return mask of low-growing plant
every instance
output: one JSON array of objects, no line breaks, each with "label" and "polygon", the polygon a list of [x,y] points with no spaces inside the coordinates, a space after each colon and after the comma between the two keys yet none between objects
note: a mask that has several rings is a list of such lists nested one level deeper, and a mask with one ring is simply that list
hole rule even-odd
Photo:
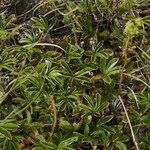
[{"label": "low-growing plant", "polygon": [[[50,0],[44,1],[40,0],[36,5],[25,13],[18,15],[18,13],[10,15],[11,5],[5,5],[5,0],[2,4],[3,9],[7,10],[0,14],[0,150],[86,150],[125,150],[130,149],[145,150],[150,148],[150,123],[149,119],[150,113],[150,67],[149,25],[150,19],[148,15],[149,9],[149,5],[148,0],[91,0],[72,1],[70,0]],[[17,1],[14,6],[18,6],[21,1]]]}]

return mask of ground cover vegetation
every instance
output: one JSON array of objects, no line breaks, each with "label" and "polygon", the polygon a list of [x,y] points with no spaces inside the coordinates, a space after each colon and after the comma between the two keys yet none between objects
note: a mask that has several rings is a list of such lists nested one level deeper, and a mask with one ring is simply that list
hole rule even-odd
[{"label": "ground cover vegetation", "polygon": [[150,24],[150,0],[44,0],[2,0],[0,3],[0,149],[3,150],[105,150],[150,150],[150,48],[149,44],[150,38],[150,32],[149,28]]}]

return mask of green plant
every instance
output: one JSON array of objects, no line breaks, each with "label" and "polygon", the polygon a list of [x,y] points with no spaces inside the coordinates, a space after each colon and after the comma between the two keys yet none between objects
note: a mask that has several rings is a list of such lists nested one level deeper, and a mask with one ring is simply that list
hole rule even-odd
[{"label": "green plant", "polygon": [[[10,15],[10,5],[7,10],[0,14],[0,150],[26,150],[24,149],[33,150],[97,150],[124,150],[131,149],[142,150],[149,149],[150,139],[149,133],[150,99],[150,71],[149,28],[148,0],[123,0],[117,1],[111,0],[83,0],[79,1],[61,0],[41,1],[22,15]],[[15,5],[19,5],[15,1]]]},{"label": "green plant", "polygon": [[105,102],[101,103],[101,98],[100,94],[97,94],[96,97],[95,104],[94,101],[90,96],[86,95],[84,95],[84,97],[87,103],[86,105],[84,104],[79,104],[79,107],[85,111],[85,113],[83,114],[88,115],[93,115],[100,112],[108,106],[108,102]]},{"label": "green plant", "polygon": [[107,64],[106,59],[107,58],[103,58],[102,56],[100,63],[100,68],[101,74],[100,75],[103,80],[107,83],[111,83],[111,76],[117,74],[119,74],[120,71],[118,67],[114,65],[116,65],[118,61],[118,60],[114,58],[109,61]]}]

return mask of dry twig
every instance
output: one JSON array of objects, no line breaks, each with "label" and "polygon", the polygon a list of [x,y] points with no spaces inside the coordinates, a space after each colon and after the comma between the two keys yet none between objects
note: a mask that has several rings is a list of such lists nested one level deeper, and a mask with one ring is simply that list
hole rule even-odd
[{"label": "dry twig", "polygon": [[127,118],[128,123],[130,128],[131,133],[134,144],[135,144],[136,150],[139,150],[138,144],[136,140],[135,135],[133,131],[133,129],[130,121],[129,116],[123,101],[120,95],[119,98],[119,99],[121,103],[124,110],[125,114]]}]

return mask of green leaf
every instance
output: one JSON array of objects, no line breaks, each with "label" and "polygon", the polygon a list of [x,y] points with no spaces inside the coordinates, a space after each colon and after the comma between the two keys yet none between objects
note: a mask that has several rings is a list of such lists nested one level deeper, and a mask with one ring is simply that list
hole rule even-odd
[{"label": "green leaf", "polygon": [[20,150],[18,142],[16,139],[11,139],[13,140],[6,140],[6,141],[5,145],[4,150]]},{"label": "green leaf", "polygon": [[73,126],[67,121],[62,119],[60,119],[59,125],[61,129],[65,130],[63,131],[73,130]]},{"label": "green leaf", "polygon": [[44,31],[45,32],[47,32],[52,29],[55,23],[55,21],[51,19],[51,21],[49,25],[48,21],[44,16],[40,15],[39,17],[33,17],[31,20],[34,22],[33,27],[33,28],[38,29],[40,29]]},{"label": "green leaf", "polygon": [[87,126],[88,125],[92,122],[92,116],[90,115],[86,115],[85,117],[84,115],[84,120]]},{"label": "green leaf", "polygon": [[102,77],[105,82],[109,84],[110,84],[112,80],[110,76],[104,75]]},{"label": "green leaf", "polygon": [[92,69],[91,67],[87,67],[79,71],[74,74],[76,77],[79,77],[84,75],[90,72]]},{"label": "green leaf", "polygon": [[17,124],[13,123],[2,123],[1,122],[0,127],[7,129],[17,129],[19,126]]},{"label": "green leaf", "polygon": [[70,76],[71,75],[73,74],[72,71],[69,66],[65,61],[62,66],[65,70],[66,72],[67,70],[67,74],[68,72]]},{"label": "green leaf", "polygon": [[84,104],[79,104],[79,106],[78,104],[79,108],[81,108],[87,112],[91,112],[90,108],[86,105]]},{"label": "green leaf", "polygon": [[57,150],[57,146],[54,144],[50,142],[40,141],[40,145],[46,149],[51,150]]},{"label": "green leaf", "polygon": [[0,39],[2,39],[6,38],[9,32],[8,32],[5,30],[0,30]]},{"label": "green leaf", "polygon": [[89,78],[85,76],[78,76],[80,77],[76,77],[75,79],[82,82],[89,83],[90,83],[90,78]]},{"label": "green leaf", "polygon": [[89,106],[93,106],[93,101],[91,97],[89,95],[85,94],[83,96],[88,104]]},{"label": "green leaf", "polygon": [[116,147],[120,150],[127,150],[127,148],[125,144],[121,142],[117,141],[116,143]]},{"label": "green leaf", "polygon": [[101,96],[98,92],[96,95],[96,100],[95,107],[99,107],[101,103]]},{"label": "green leaf", "polygon": [[98,107],[99,112],[103,110],[108,107],[109,103],[107,102],[103,102],[99,107],[99,109]]},{"label": "green leaf", "polygon": [[38,146],[34,148],[32,149],[34,150],[43,150],[43,148]]},{"label": "green leaf", "polygon": [[88,125],[85,125],[84,130],[84,135],[87,136],[88,136],[88,135],[90,131],[90,129]]},{"label": "green leaf", "polygon": [[0,133],[4,135],[7,139],[11,140],[12,138],[11,133],[9,131],[2,127],[0,127]]},{"label": "green leaf", "polygon": [[104,45],[104,41],[100,41],[96,46],[95,51],[99,51],[103,46]]},{"label": "green leaf", "polygon": [[108,122],[113,119],[113,115],[110,115],[102,118],[98,121],[98,125],[102,125]]},{"label": "green leaf", "polygon": [[118,60],[117,58],[112,58],[114,59],[111,59],[107,65],[106,69],[108,73],[110,71],[111,71],[113,67],[117,64]]},{"label": "green leaf", "polygon": [[103,73],[105,73],[106,67],[106,58],[102,57],[100,61],[100,71]]},{"label": "green leaf", "polygon": [[58,150],[60,148],[64,148],[70,146],[70,145],[78,140],[78,137],[73,137],[69,138],[59,143],[61,144],[58,145]]}]

